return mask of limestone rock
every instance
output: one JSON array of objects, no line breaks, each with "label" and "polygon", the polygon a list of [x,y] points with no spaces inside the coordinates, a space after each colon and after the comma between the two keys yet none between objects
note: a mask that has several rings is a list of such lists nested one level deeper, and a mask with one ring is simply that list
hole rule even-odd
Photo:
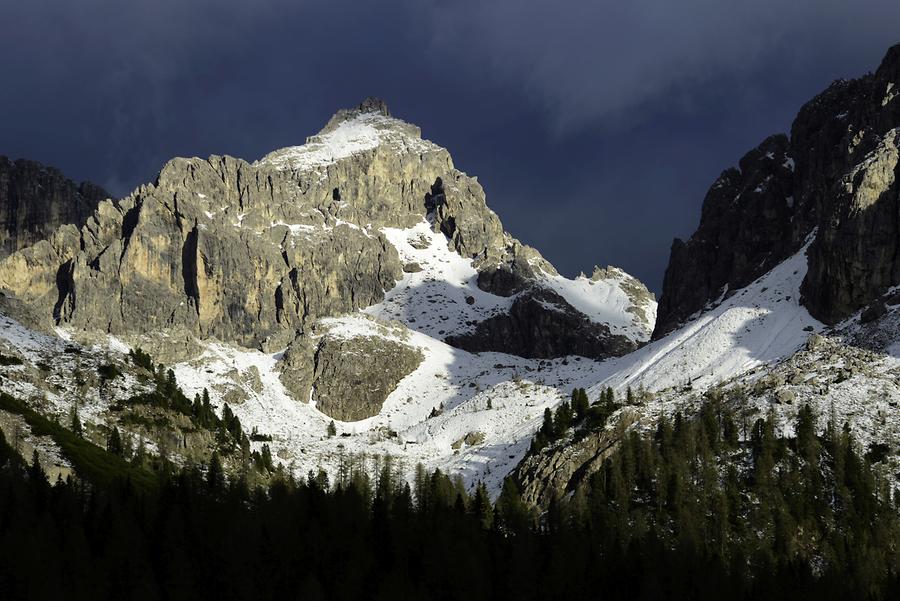
[{"label": "limestone rock", "polygon": [[313,343],[308,337],[299,337],[284,355],[281,378],[284,385],[299,399],[314,399],[319,410],[332,418],[343,421],[358,421],[378,414],[384,402],[400,381],[415,370],[424,358],[419,350],[391,337],[380,335],[361,335],[348,337],[327,333]]},{"label": "limestone rock", "polygon": [[590,481],[590,476],[602,467],[603,463],[617,448],[624,434],[635,422],[635,415],[628,411],[621,413],[615,426],[589,433],[578,441],[565,441],[547,448],[536,454],[530,454],[517,467],[512,475],[519,484],[523,500],[534,506],[546,509],[553,497],[561,498],[580,489],[585,489]]},{"label": "limestone rock", "polygon": [[[322,317],[342,315],[379,303],[406,273],[416,273],[417,266],[403,261],[382,232],[385,228],[408,229],[425,221],[448,238],[448,247],[473,263],[481,288],[506,296],[540,284],[537,280],[557,272],[538,252],[511,237],[485,202],[484,190],[475,178],[455,169],[448,151],[422,138],[419,128],[392,117],[383,102],[369,98],[356,108],[339,111],[318,134],[310,137],[305,145],[280,149],[251,164],[229,156],[169,160],[152,184],[141,186],[123,200],[103,200],[81,226],[63,225],[47,238],[0,261],[0,288],[41,315],[44,327],[63,326],[79,339],[93,340],[111,333],[133,344],[153,345],[156,357],[181,359],[197,346],[190,341],[209,339],[277,352]],[[561,338],[554,326],[580,324],[576,311],[561,321],[555,309],[523,299],[517,306],[528,315],[510,316],[503,328],[521,342],[535,343],[541,354],[620,353],[634,348],[613,338],[600,342],[608,333],[587,323],[586,344],[570,333]],[[523,319],[540,315],[541,324],[536,328]]]},{"label": "limestone rock", "polygon": [[793,176],[788,139],[784,136],[773,136],[742,158],[738,167],[726,170],[711,187],[704,200],[699,228],[686,243],[677,239],[672,244],[670,261],[665,273],[654,336],[658,338],[672,330],[690,316],[729,292],[745,286],[768,271],[787,256],[795,247],[792,237],[793,193]]}]

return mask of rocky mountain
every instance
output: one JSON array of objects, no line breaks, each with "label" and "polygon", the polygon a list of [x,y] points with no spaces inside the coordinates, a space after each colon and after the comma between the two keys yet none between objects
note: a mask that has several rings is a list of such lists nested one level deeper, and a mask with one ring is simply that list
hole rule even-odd
[{"label": "rocky mountain", "polygon": [[[630,352],[649,341],[655,319],[656,301],[642,283],[613,266],[568,280],[537,252],[509,235],[488,205],[478,180],[456,169],[447,150],[422,138],[419,128],[391,116],[384,102],[370,98],[353,109],[340,111],[304,145],[277,150],[252,163],[231,157],[179,158],[165,164],[155,181],[120,199],[103,200],[82,226],[64,225],[43,240],[0,261],[1,312],[10,320],[0,351],[23,363],[0,367],[0,390],[34,399],[61,421],[77,406],[88,427],[125,426],[148,416],[124,417],[116,408],[129,401],[85,380],[82,370],[51,358],[61,347],[73,349],[90,372],[108,365],[140,381],[123,352],[139,348],[170,368],[189,398],[206,390],[220,412],[228,405],[244,426],[262,432],[278,459],[301,472],[334,463],[344,453],[375,452],[400,456],[412,467],[418,460],[500,480],[525,451],[533,422],[597,361]],[[165,437],[147,443],[187,455],[201,452],[172,422]],[[324,436],[333,418],[340,436]]]},{"label": "rocky mountain", "polygon": [[814,230],[817,234],[809,251],[809,270],[802,286],[804,304],[815,317],[832,325],[875,300],[887,287],[900,283],[897,261],[898,224],[896,216],[898,199],[896,138],[900,120],[900,103],[897,88],[900,83],[900,45],[890,49],[876,72],[852,81],[837,81],[802,108],[793,123],[790,136],[772,136],[742,158],[737,168],[728,169],[714,182],[704,201],[699,228],[687,242],[675,239],[665,277],[654,338],[663,337],[698,312],[715,305],[764,274],[799,249]]},{"label": "rocky mountain", "polygon": [[[632,350],[649,337],[654,300],[637,281],[619,273],[607,278],[564,280],[538,252],[510,237],[487,205],[479,182],[454,168],[448,151],[420,137],[419,128],[390,117],[384,103],[369,99],[354,110],[338,112],[321,132],[302,146],[279,150],[252,164],[229,157],[175,159],[166,164],[153,184],[142,186],[126,198],[102,203],[83,227],[62,227],[46,240],[7,259],[0,266],[0,287],[41,311],[47,321],[87,333],[108,333],[124,337],[173,335],[182,340],[213,338],[254,348],[281,348],[318,318],[338,315],[375,305],[408,274],[418,269],[386,238],[386,230],[410,230],[424,223],[447,238],[447,247],[469,262],[478,274],[472,281],[449,281],[430,291],[439,298],[461,297],[469,315],[435,334],[481,351],[522,351],[522,340],[538,342],[530,353],[543,358],[574,353],[600,358]],[[541,316],[541,321],[525,324],[511,316],[502,328],[478,325],[490,317],[504,313],[509,303]],[[560,326],[579,319],[592,330],[585,340],[556,340]],[[441,312],[446,303],[432,301]]]},{"label": "rocky mountain", "polygon": [[101,201],[111,196],[98,186],[89,182],[77,184],[66,178],[59,171],[36,162],[21,159],[16,162],[0,155],[0,259],[48,237],[61,225],[72,224],[78,227],[82,226]]}]

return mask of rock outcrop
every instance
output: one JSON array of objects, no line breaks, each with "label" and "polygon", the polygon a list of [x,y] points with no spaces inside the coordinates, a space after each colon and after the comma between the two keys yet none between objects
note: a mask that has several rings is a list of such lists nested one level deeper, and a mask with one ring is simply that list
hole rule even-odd
[{"label": "rock outcrop", "polygon": [[676,328],[682,321],[750,282],[799,249],[814,230],[817,234],[808,251],[809,269],[802,288],[804,304],[813,316],[827,323],[838,322],[877,298],[886,288],[900,283],[898,199],[896,128],[900,127],[900,45],[889,50],[877,72],[853,81],[838,81],[802,108],[794,122],[790,138],[775,135],[741,160],[739,169],[726,170],[713,185],[704,201],[700,226],[688,242],[675,241],[666,273],[654,337],[658,338]]},{"label": "rock outcrop", "polygon": [[591,475],[602,467],[605,460],[618,449],[620,442],[627,431],[634,424],[635,416],[625,411],[615,426],[589,433],[577,440],[563,440],[535,454],[530,454],[517,466],[512,475],[518,484],[524,501],[535,507],[546,509],[554,497],[558,499],[581,490],[587,493]]},{"label": "rock outcrop", "polygon": [[32,161],[20,160],[12,161],[0,155],[0,259],[48,237],[60,226],[66,224],[83,225],[101,201],[109,197],[108,193],[98,186],[89,182],[74,183],[57,170]]},{"label": "rock outcrop", "polygon": [[404,343],[398,336],[403,336],[404,330],[398,326],[391,328],[371,323],[367,332],[354,335],[330,332],[327,328],[319,337],[300,336],[289,346],[280,365],[282,382],[297,400],[315,400],[317,409],[335,419],[343,421],[357,421],[378,415],[384,402],[400,381],[415,370],[423,360],[423,354],[418,349]]},{"label": "rock outcrop", "polygon": [[514,300],[508,313],[497,315],[479,323],[474,332],[446,338],[448,343],[471,352],[502,352],[528,358],[552,358],[570,354],[599,359],[627,354],[640,346],[638,342],[625,336],[612,334],[608,325],[592,321],[573,307],[559,294],[543,288],[533,287],[519,294]]},{"label": "rock outcrop", "polygon": [[771,137],[741,159],[738,167],[724,171],[710,189],[704,201],[699,228],[687,242],[676,239],[672,244],[670,261],[665,274],[655,333],[657,337],[674,329],[687,318],[727,292],[745,286],[783,260],[795,246],[792,236],[793,194],[793,174],[788,139],[784,135]]}]

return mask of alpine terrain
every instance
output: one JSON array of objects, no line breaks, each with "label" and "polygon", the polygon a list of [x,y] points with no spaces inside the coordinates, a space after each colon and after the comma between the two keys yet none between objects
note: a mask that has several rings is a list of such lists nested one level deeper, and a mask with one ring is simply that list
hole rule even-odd
[{"label": "alpine terrain", "polygon": [[[450,579],[448,597],[534,598],[551,589],[562,598],[595,598],[572,584],[586,578],[613,598],[657,598],[656,591],[688,590],[684,598],[784,598],[817,586],[822,598],[850,589],[864,598],[890,598],[900,574],[900,274],[900,46],[893,47],[873,74],[835,83],[800,109],[788,134],[771,135],[711,183],[695,234],[673,242],[659,302],[643,283],[616,266],[598,267],[571,280],[505,230],[477,178],[456,169],[449,153],[373,98],[337,113],[302,145],[279,149],[251,162],[228,156],[171,159],[153,180],[118,200],[91,183],[76,185],[51,168],[27,161],[0,160],[0,440],[63,491],[66,477],[100,486],[124,475],[129,485],[108,511],[134,503],[131,490],[154,489],[154,473],[182,473],[171,494],[183,512],[133,526],[148,537],[158,528],[178,541],[210,515],[195,484],[204,481],[257,537],[252,551],[232,547],[216,523],[190,540],[220,541],[222,563],[246,553],[257,588],[233,595],[297,593],[284,573],[321,560],[299,598],[349,598],[365,584],[329,567],[353,556],[350,540],[392,549],[359,569],[379,574],[379,595],[419,598],[433,572]],[[478,573],[497,555],[490,585],[457,576]],[[39,489],[35,506],[69,507]],[[319,511],[330,527],[295,522]],[[416,566],[419,588],[406,584],[406,562]],[[180,588],[188,574],[163,570]],[[212,551],[201,543],[187,563]],[[313,544],[331,551],[316,557]]]}]

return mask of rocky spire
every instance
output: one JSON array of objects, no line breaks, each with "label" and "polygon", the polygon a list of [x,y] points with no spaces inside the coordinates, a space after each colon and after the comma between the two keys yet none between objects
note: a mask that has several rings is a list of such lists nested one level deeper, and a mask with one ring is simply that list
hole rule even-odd
[{"label": "rocky spire", "polygon": [[358,113],[377,113],[383,116],[391,116],[387,105],[384,100],[374,96],[370,96],[363,100],[355,109]]}]

